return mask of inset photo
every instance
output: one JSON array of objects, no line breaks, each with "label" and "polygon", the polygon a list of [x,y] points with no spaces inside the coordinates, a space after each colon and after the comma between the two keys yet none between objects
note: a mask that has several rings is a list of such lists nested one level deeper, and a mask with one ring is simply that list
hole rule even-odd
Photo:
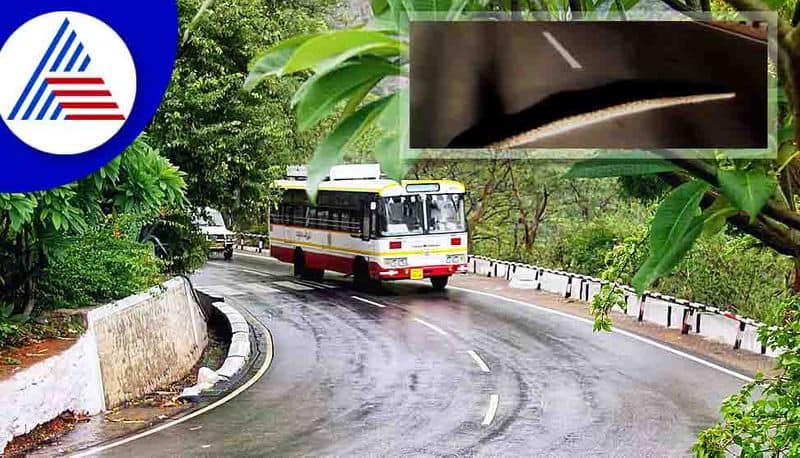
[{"label": "inset photo", "polygon": [[411,23],[410,146],[419,149],[509,149],[513,148],[646,149],[765,149],[768,145],[768,39],[766,23],[667,21],[600,22],[517,22],[505,21],[451,22],[419,21]]}]

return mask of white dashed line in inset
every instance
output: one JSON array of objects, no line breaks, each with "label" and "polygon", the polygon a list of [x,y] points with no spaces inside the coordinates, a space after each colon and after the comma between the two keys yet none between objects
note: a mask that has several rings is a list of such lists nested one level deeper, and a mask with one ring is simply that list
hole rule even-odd
[{"label": "white dashed line in inset", "polygon": [[475,351],[470,350],[468,353],[476,363],[482,371],[487,373],[491,372],[488,366],[480,357]]},{"label": "white dashed line in inset", "polygon": [[489,406],[485,416],[482,423],[485,426],[491,424],[496,414],[499,403],[499,398],[498,394],[492,394],[490,397]]},{"label": "white dashed line in inset", "polygon": [[415,321],[442,335],[444,336],[448,336],[448,333],[443,330],[437,326],[418,318],[414,318]]},{"label": "white dashed line in inset", "polygon": [[583,68],[582,66],[569,52],[551,33],[545,31],[542,32],[544,36],[547,40],[565,60],[569,64],[572,69],[578,70]]},{"label": "white dashed line in inset", "polygon": [[353,295],[352,298],[361,302],[365,303],[381,308],[385,308],[386,306],[382,304],[366,299],[356,296]]}]

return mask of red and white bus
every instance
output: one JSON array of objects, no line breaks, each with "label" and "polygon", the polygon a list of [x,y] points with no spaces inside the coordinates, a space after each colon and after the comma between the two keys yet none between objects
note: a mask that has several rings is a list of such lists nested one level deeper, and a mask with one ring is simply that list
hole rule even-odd
[{"label": "red and white bus", "polygon": [[288,180],[280,180],[275,184],[284,191],[279,205],[270,215],[270,254],[279,260],[294,264],[295,275],[319,281],[327,270],[353,275],[355,285],[360,288],[384,280],[429,278],[435,289],[444,290],[451,275],[467,272],[467,230],[464,207],[464,185],[450,180],[417,180],[396,182],[383,177],[378,164],[336,166],[331,171],[328,178],[320,184],[316,202],[312,205],[307,197],[304,167],[289,167]]}]

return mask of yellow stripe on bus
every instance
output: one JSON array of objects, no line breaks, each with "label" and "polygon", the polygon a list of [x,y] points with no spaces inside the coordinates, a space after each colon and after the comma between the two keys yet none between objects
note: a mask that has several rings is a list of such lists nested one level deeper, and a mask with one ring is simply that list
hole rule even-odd
[{"label": "yellow stripe on bus", "polygon": [[357,254],[381,257],[389,257],[432,254],[462,254],[466,255],[467,253],[464,247],[458,247],[432,248],[428,250],[395,250],[387,252],[378,252],[352,249],[305,242],[301,242],[292,240],[272,237],[270,242],[276,242],[288,245],[303,246],[311,248],[315,248],[341,252],[349,254]]}]

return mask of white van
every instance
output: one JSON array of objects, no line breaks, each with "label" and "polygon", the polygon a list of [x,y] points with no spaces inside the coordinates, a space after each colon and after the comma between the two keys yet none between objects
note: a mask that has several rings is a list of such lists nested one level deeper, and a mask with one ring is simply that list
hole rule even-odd
[{"label": "white van", "polygon": [[226,260],[232,260],[235,240],[235,233],[227,229],[223,218],[220,212],[214,209],[206,207],[202,210],[200,215],[195,218],[195,223],[198,227],[200,232],[205,235],[208,242],[210,253],[222,253]]}]

